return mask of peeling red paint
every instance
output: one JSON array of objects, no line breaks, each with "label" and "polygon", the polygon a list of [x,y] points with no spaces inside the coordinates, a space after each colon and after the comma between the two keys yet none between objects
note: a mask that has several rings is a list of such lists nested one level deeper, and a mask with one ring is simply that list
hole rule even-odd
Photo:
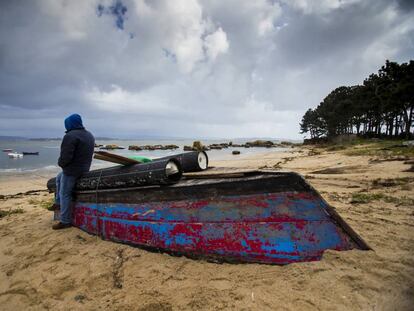
[{"label": "peeling red paint", "polygon": [[73,224],[88,232],[99,235],[106,239],[155,248],[196,257],[212,257],[227,260],[281,264],[295,262],[319,260],[325,249],[347,250],[358,247],[350,237],[329,218],[320,199],[312,193],[270,193],[244,196],[218,197],[211,199],[186,201],[156,202],[141,204],[98,204],[99,210],[94,203],[76,203],[73,214]]}]

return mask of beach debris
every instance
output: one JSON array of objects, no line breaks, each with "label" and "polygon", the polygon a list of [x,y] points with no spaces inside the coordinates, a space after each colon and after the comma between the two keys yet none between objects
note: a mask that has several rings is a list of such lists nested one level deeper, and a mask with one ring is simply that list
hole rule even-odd
[{"label": "beach debris", "polygon": [[42,189],[38,190],[30,190],[26,192],[20,192],[15,194],[5,195],[0,195],[0,199],[6,199],[4,200],[10,199],[19,198],[23,196],[30,195],[38,195],[40,191],[41,192],[49,192],[49,190],[45,189]]},{"label": "beach debris", "polygon": [[74,298],[74,300],[79,302],[82,303],[84,302],[82,301],[86,299],[86,296],[83,294],[77,294]]},{"label": "beach debris", "polygon": [[372,184],[372,188],[386,188],[390,187],[401,186],[414,182],[414,178],[412,177],[401,177],[399,178],[393,178],[395,179],[390,178],[382,179],[380,178],[373,180]]},{"label": "beach debris", "polygon": [[278,162],[275,164],[274,164],[272,168],[275,169],[281,169],[281,165],[287,162],[280,161]]},{"label": "beach debris", "polygon": [[411,167],[403,171],[406,172],[414,172],[414,165],[411,165]]},{"label": "beach debris", "polygon": [[409,157],[403,156],[397,156],[395,157],[391,157],[380,159],[382,158],[373,158],[369,160],[369,163],[379,163],[384,162],[401,161],[405,161],[404,163],[405,165],[408,160],[409,162]]},{"label": "beach debris", "polygon": [[322,152],[314,148],[310,150],[309,149],[308,156],[316,156],[321,154]]},{"label": "beach debris", "polygon": [[333,167],[327,168],[310,172],[312,174],[347,174],[351,173],[362,172],[362,166],[356,165],[352,166]]},{"label": "beach debris", "polygon": [[77,236],[76,234],[76,238],[83,242],[86,242],[87,240],[85,238],[78,234]]},{"label": "beach debris", "polygon": [[1,218],[12,215],[13,214],[17,214],[24,213],[24,210],[21,208],[16,208],[14,209],[10,208],[10,209],[6,211],[2,210],[0,210],[0,218]]},{"label": "beach debris", "polygon": [[124,250],[122,249],[118,249],[116,253],[117,253],[114,264],[113,265],[113,270],[112,275],[113,273],[113,286],[116,288],[121,289],[123,286],[123,278],[122,267],[124,263]]},{"label": "beach debris", "polygon": [[379,192],[367,192],[362,191],[353,193],[352,194],[350,201],[351,204],[364,204],[369,203],[373,201],[383,201],[387,203],[391,203],[396,205],[397,206],[413,206],[414,204],[414,199],[406,196],[402,196],[396,197],[392,196]]}]

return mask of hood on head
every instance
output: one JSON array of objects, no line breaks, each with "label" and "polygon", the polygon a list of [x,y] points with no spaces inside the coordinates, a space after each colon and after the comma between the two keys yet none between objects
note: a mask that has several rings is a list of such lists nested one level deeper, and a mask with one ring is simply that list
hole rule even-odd
[{"label": "hood on head", "polygon": [[64,122],[66,130],[68,131],[76,129],[82,129],[84,128],[82,122],[81,116],[78,114],[73,114],[66,118]]}]

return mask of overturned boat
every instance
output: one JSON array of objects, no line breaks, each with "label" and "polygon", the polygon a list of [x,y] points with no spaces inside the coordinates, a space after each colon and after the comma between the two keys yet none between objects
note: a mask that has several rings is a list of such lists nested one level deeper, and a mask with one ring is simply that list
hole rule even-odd
[{"label": "overturned boat", "polygon": [[[213,170],[199,173],[184,174],[182,178],[175,174],[171,183],[101,189],[98,184],[94,190],[88,189],[76,191],[73,212],[73,225],[89,233],[98,235],[105,239],[190,257],[230,262],[251,262],[275,264],[320,260],[325,250],[331,249],[340,251],[354,249],[366,250],[370,248],[317,192],[299,174],[266,171],[222,172]],[[178,171],[182,170],[182,166],[177,161],[173,161]],[[164,176],[168,175],[166,166],[160,166]],[[50,182],[49,189],[54,186]]]}]

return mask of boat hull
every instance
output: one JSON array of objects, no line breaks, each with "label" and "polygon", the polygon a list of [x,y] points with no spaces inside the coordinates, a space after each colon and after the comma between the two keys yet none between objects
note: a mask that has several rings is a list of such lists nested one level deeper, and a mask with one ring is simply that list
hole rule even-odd
[{"label": "boat hull", "polygon": [[105,239],[192,257],[234,262],[254,262],[276,264],[320,260],[325,249],[343,250],[356,249],[370,249],[365,243],[307,183],[298,175],[277,175],[252,176],[247,178],[214,179],[205,181],[185,181],[173,186],[145,189],[129,189],[78,193],[73,212],[73,224],[85,231],[100,236]]}]

